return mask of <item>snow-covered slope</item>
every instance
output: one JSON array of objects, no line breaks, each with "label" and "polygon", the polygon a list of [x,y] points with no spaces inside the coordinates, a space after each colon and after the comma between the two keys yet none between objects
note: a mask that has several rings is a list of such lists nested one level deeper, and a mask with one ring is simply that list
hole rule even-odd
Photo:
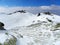
[{"label": "snow-covered slope", "polygon": [[40,16],[36,17],[35,20],[37,21],[38,20],[43,21],[47,21],[47,18],[55,22],[59,22],[60,22],[59,20],[60,18],[60,16],[53,14],[50,15],[42,13],[41,12]]},{"label": "snow-covered slope", "polygon": [[8,29],[18,26],[25,26],[31,23],[32,20],[34,16],[34,14],[28,13],[22,13],[18,12],[16,13],[15,13],[11,15],[2,15],[1,13],[0,18],[0,22],[3,22],[5,24],[5,28]]},{"label": "snow-covered slope", "polygon": [[[1,37],[0,37],[0,43],[3,43],[3,45],[6,40],[8,39],[9,41],[7,41],[7,45],[10,43],[11,43],[11,45],[13,45],[13,43],[10,42],[8,42],[11,41],[10,39],[13,38],[12,42],[14,42],[14,45],[60,45],[60,22],[59,19],[60,19],[60,16],[54,14],[51,14],[52,15],[44,14],[44,13],[41,13],[40,16],[37,16],[37,15],[31,14],[32,13],[26,12],[26,13],[20,13],[20,12],[18,12],[10,15],[4,15],[2,14],[2,15],[0,15],[0,21],[3,22],[5,25],[4,27],[5,27],[6,31],[3,32],[3,31],[1,31],[1,35],[0,35]],[[1,39],[1,38],[4,38],[4,39]],[[2,42],[1,40],[3,40]],[[8,34],[6,35],[6,34]],[[1,35],[2,35],[2,36]],[[15,42],[14,41],[15,41]]]},{"label": "snow-covered slope", "polygon": [[[41,13],[41,17],[40,15],[39,17],[31,13],[27,12],[28,13],[22,13],[18,12],[11,15],[7,15],[3,14],[0,15],[0,22],[3,22],[5,24],[5,28],[8,29],[10,29],[17,26],[26,26],[31,24],[38,23],[40,21],[47,21],[47,19],[45,18],[47,18],[55,22],[60,22],[58,19],[60,19],[60,16],[54,15],[55,14],[48,15]],[[52,16],[51,17],[51,15],[52,15]]]}]

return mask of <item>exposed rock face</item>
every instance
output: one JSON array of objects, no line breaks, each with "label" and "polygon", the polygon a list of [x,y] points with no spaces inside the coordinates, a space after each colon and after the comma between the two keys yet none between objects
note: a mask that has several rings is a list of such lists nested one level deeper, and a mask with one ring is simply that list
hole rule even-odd
[{"label": "exposed rock face", "polygon": [[0,22],[0,30],[5,30],[4,27],[4,23]]},{"label": "exposed rock face", "polygon": [[40,14],[39,12],[37,16],[40,16]]},{"label": "exposed rock face", "polygon": [[26,13],[25,10],[20,10],[22,11],[18,10],[20,11],[16,11],[22,13]]},{"label": "exposed rock face", "polygon": [[51,14],[50,12],[44,12],[44,14],[52,15]]},{"label": "exposed rock face", "polygon": [[18,12],[22,13],[26,13],[25,10],[19,10],[12,13],[7,14],[10,15]]}]

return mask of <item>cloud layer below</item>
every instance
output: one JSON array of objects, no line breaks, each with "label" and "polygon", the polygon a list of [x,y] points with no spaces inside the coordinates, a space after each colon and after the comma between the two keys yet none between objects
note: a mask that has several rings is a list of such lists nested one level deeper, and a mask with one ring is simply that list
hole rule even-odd
[{"label": "cloud layer below", "polygon": [[6,7],[0,6],[0,13],[3,12],[4,12],[8,13],[13,12],[17,10],[25,10],[32,13],[36,14],[42,12],[48,11],[56,14],[60,14],[60,6],[54,5],[50,5],[52,6],[45,6],[33,7],[18,7],[20,6],[16,7]]}]

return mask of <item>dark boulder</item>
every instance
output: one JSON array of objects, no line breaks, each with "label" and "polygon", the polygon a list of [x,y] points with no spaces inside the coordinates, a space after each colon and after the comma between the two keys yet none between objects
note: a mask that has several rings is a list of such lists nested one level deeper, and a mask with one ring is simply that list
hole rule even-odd
[{"label": "dark boulder", "polygon": [[39,12],[37,16],[40,16],[40,14]]},{"label": "dark boulder", "polygon": [[4,25],[4,23],[0,22],[0,30],[5,30]]}]

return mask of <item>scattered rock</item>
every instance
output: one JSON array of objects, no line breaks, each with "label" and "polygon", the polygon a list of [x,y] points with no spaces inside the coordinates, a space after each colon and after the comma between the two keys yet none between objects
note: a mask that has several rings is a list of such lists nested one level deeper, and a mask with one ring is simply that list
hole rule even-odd
[{"label": "scattered rock", "polygon": [[55,29],[56,28],[60,27],[60,23],[58,23],[55,25]]},{"label": "scattered rock", "polygon": [[18,12],[22,13],[26,13],[25,10],[19,10],[12,13],[7,14],[10,15],[11,15]]},{"label": "scattered rock", "polygon": [[47,18],[46,18],[49,22],[53,22],[53,21]]},{"label": "scattered rock", "polygon": [[22,13],[26,13],[25,10],[18,10],[20,11],[16,11]]},{"label": "scattered rock", "polygon": [[51,14],[50,12],[44,12],[44,14],[52,15]]}]

